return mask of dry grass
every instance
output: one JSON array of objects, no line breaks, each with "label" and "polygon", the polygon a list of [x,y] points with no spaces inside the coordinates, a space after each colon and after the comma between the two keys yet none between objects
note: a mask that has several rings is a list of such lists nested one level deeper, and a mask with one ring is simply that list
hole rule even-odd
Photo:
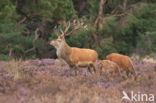
[{"label": "dry grass", "polygon": [[21,75],[20,72],[21,74],[20,69],[20,64],[22,61],[21,60],[15,61],[17,60],[13,60],[9,62],[6,68],[7,68],[8,73],[13,76],[13,77],[15,80],[20,78]]}]

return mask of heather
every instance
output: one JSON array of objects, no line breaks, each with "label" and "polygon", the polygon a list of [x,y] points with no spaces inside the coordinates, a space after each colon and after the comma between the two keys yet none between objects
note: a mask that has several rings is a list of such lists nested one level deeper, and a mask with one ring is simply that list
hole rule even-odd
[{"label": "heather", "polygon": [[[156,95],[156,89],[155,91],[156,83],[156,63],[152,63],[148,62],[135,60],[133,62],[136,72],[138,76],[137,81],[132,78],[124,79],[120,77],[113,78],[113,77],[102,74],[101,76],[96,73],[91,73],[85,68],[80,68],[78,73],[76,77],[73,72],[69,69],[68,65],[63,61],[52,59],[43,59],[41,60],[37,59],[25,61],[19,60],[14,60],[7,62],[0,61],[0,102],[3,103],[60,103],[113,103],[121,103],[121,99],[123,95],[121,91],[125,91],[129,94],[131,91],[145,93],[151,93]],[[123,103],[128,102],[130,101],[123,101]],[[141,103],[146,103],[145,101]]]}]

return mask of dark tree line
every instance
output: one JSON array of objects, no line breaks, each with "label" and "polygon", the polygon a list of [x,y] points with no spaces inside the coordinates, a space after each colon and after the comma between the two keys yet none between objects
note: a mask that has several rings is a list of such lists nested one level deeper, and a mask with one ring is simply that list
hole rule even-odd
[{"label": "dark tree line", "polygon": [[129,55],[134,52],[143,55],[150,54],[156,51],[154,44],[156,41],[156,30],[155,32],[156,24],[156,2],[153,0],[1,0],[0,7],[0,59],[4,60],[8,60],[12,58],[21,58],[25,59],[30,58],[56,58],[55,48],[49,45],[50,40],[55,39],[56,37],[53,30],[55,26],[62,29],[62,25],[68,21],[77,20],[83,20],[86,25],[87,25],[88,29],[80,29],[74,32],[69,36],[65,38],[69,44],[69,45],[84,48],[92,48],[99,52],[100,58],[105,58],[105,54],[106,55],[112,52],[116,52]]}]

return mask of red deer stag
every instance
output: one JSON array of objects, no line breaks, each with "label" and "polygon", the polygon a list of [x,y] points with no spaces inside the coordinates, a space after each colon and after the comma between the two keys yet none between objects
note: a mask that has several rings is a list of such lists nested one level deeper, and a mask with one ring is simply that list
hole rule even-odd
[{"label": "red deer stag", "polygon": [[136,76],[136,75],[131,59],[127,56],[115,53],[113,53],[107,56],[106,57],[107,60],[110,60],[118,64],[121,69],[121,72],[126,72],[127,76],[129,76],[129,74],[132,74]]},{"label": "red deer stag", "polygon": [[[71,35],[73,32],[81,27],[83,27],[83,23],[73,21],[72,23],[68,22],[69,23],[66,23],[64,32],[61,30],[62,33],[60,35],[59,33],[55,31],[55,35],[56,34],[58,38],[55,40],[53,40],[49,43],[52,45],[56,48],[56,53],[58,57],[59,58],[63,59],[68,64],[71,69],[75,69],[75,74],[77,74],[78,67],[88,67],[89,72],[91,72],[91,66],[93,69],[95,73],[96,71],[96,61],[97,63],[98,56],[97,52],[95,50],[80,48],[74,47],[70,47],[66,42],[64,37],[67,36]],[[67,32],[68,30],[71,26],[72,24],[72,29],[68,34]]]}]

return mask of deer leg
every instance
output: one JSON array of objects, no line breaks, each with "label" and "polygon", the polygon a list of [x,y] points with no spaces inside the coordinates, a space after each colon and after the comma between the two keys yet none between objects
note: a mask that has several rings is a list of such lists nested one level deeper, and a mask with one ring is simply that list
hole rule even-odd
[{"label": "deer leg", "polygon": [[131,68],[131,74],[133,78],[134,76],[134,80],[138,79],[137,78],[137,75],[134,69],[135,68]]},{"label": "deer leg", "polygon": [[130,73],[134,76],[136,76],[136,72],[135,72],[134,68],[130,68]]},{"label": "deer leg", "polygon": [[128,78],[127,73],[127,71],[122,69],[122,71],[121,71],[123,75],[123,77],[122,75],[123,79],[127,79]]},{"label": "deer leg", "polygon": [[99,64],[99,68],[98,71],[101,76],[102,74],[102,65]]},{"label": "deer leg", "polygon": [[74,70],[75,68],[75,76],[77,76],[78,72],[77,74],[78,70],[78,66],[75,66]]},{"label": "deer leg", "polygon": [[91,71],[90,64],[88,67],[88,70],[91,74],[92,72]]},{"label": "deer leg", "polygon": [[92,64],[93,69],[96,74],[96,62]]},{"label": "deer leg", "polygon": [[126,71],[127,78],[128,76],[128,79],[131,75],[131,72],[128,68]]},{"label": "deer leg", "polygon": [[128,71],[127,76],[130,77],[134,76],[134,72],[135,73],[131,68],[128,68],[127,73]]},{"label": "deer leg", "polygon": [[71,67],[70,65],[70,70],[71,72],[70,74],[72,77],[73,73],[73,72],[75,68],[76,67],[72,65]]}]

